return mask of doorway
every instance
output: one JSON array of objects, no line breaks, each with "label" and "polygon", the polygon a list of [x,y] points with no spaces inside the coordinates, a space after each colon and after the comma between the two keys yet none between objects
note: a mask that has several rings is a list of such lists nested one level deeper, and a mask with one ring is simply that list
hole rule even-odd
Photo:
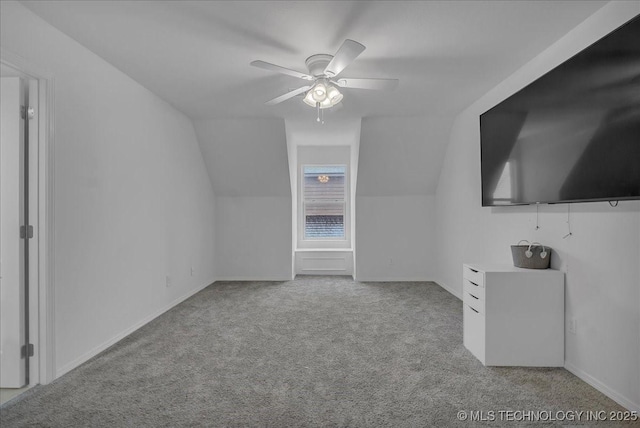
[{"label": "doorway", "polygon": [[0,78],[2,86],[0,93],[1,138],[0,143],[0,404],[5,402],[38,383],[48,383],[53,377],[52,365],[46,357],[51,348],[47,349],[49,329],[46,322],[48,294],[40,275],[47,272],[43,263],[48,257],[42,257],[44,249],[47,216],[42,201],[45,194],[42,184],[45,177],[42,173],[46,162],[40,162],[45,139],[42,127],[47,123],[45,100],[46,80],[36,77],[5,61],[5,52],[3,52],[0,68]]}]

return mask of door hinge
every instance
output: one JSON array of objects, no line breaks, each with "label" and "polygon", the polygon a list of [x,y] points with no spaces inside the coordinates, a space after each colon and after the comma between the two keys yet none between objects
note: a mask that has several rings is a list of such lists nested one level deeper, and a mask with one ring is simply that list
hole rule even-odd
[{"label": "door hinge", "polygon": [[34,235],[33,230],[33,226],[29,225],[27,226],[20,226],[20,238],[23,239],[29,239],[33,238]]},{"label": "door hinge", "polygon": [[33,357],[34,355],[34,346],[33,344],[29,344],[27,345],[23,345],[21,349],[21,358],[29,357]]},{"label": "door hinge", "polygon": [[27,119],[28,117],[29,121],[35,117],[35,112],[34,108],[31,107],[21,106],[21,118],[23,119]]}]

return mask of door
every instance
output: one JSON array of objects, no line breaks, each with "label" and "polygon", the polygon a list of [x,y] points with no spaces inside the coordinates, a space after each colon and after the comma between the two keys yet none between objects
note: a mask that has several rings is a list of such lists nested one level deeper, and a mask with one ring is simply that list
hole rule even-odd
[{"label": "door", "polygon": [[0,388],[19,388],[27,384],[27,357],[24,352],[27,334],[25,304],[26,299],[25,262],[25,240],[20,238],[20,228],[23,224],[25,215],[24,162],[25,122],[21,115],[21,106],[25,105],[25,82],[18,77],[2,77],[1,81],[0,96],[0,276]]}]

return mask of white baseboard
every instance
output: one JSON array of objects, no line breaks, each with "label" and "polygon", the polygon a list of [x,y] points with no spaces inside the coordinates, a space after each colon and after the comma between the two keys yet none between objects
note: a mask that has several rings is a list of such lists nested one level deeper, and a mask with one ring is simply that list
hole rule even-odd
[{"label": "white baseboard", "polygon": [[606,385],[592,376],[577,367],[566,361],[565,362],[564,368],[596,389],[622,406],[631,411],[637,411],[640,415],[640,404],[633,402],[616,391],[610,388]]},{"label": "white baseboard", "polygon": [[454,296],[461,300],[462,300],[462,296],[459,290],[454,289],[444,283],[445,282],[439,281],[434,281],[434,282],[447,291]]},{"label": "white baseboard", "polygon": [[421,277],[364,277],[358,276],[356,281],[363,282],[435,282],[435,281]]},{"label": "white baseboard", "polygon": [[71,362],[56,370],[55,378],[58,378],[69,372],[129,335],[170,309],[212,284],[216,280],[210,281],[190,291],[174,300],[164,307],[146,317],[139,322],[119,333],[110,339],[94,348]]},{"label": "white baseboard", "polygon": [[215,282],[227,281],[231,282],[238,281],[277,281],[279,282],[284,281],[290,281],[292,277],[280,276],[230,276],[226,277],[218,277]]},{"label": "white baseboard", "polygon": [[[564,368],[585,382],[630,411],[635,411],[640,413],[640,404],[633,402],[616,391],[613,390],[603,383],[587,373],[566,361],[564,362]],[[462,297],[457,289],[456,291],[441,281],[434,281],[444,289],[462,301]]]}]

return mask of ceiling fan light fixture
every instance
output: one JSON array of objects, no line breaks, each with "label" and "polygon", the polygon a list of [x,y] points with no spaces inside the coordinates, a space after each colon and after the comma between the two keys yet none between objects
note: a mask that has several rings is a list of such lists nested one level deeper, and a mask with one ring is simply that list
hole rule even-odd
[{"label": "ceiling fan light fixture", "polygon": [[322,103],[327,97],[327,90],[326,86],[322,83],[317,83],[312,89],[312,97],[314,101]]},{"label": "ceiling fan light fixture", "polygon": [[303,98],[304,103],[312,107],[316,107],[316,103],[312,96],[313,92],[311,88],[305,95],[304,100]]},{"label": "ceiling fan light fixture", "polygon": [[319,103],[319,108],[324,109],[333,107],[342,100],[343,96],[335,86],[329,83],[318,82],[305,94],[304,103],[312,107],[317,108]]},{"label": "ceiling fan light fixture", "polygon": [[327,96],[330,101],[332,106],[337,104],[342,100],[343,96],[338,89],[334,86],[330,86],[327,92]]}]

